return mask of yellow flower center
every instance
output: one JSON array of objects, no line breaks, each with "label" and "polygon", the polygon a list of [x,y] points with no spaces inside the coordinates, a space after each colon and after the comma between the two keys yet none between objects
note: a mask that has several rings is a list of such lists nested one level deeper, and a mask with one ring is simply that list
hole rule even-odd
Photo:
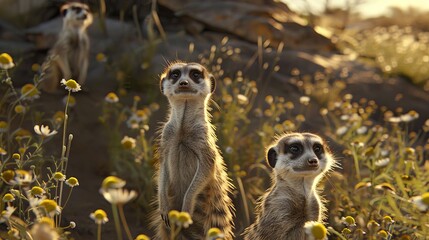
[{"label": "yellow flower center", "polygon": [[16,160],[20,160],[21,157],[19,153],[14,153],[12,156],[12,158]]},{"label": "yellow flower center", "polygon": [[40,195],[39,196],[43,194],[44,191],[41,187],[35,186],[30,190],[30,193],[34,196]]},{"label": "yellow flower center", "polygon": [[56,211],[58,205],[57,204],[54,200],[46,199],[44,200],[42,200],[39,205],[45,208],[48,213],[55,211]]},{"label": "yellow flower center", "polygon": [[49,226],[52,228],[54,227],[54,223],[53,219],[52,219],[48,217],[42,217],[41,219],[40,217],[39,223],[48,225]]},{"label": "yellow flower center", "polygon": [[106,58],[105,54],[101,53],[99,53],[96,55],[96,59],[98,62],[102,62],[106,60]]},{"label": "yellow flower center", "polygon": [[350,234],[351,232],[351,230],[347,228],[344,228],[341,233],[344,235]]},{"label": "yellow flower center", "polygon": [[218,228],[210,228],[207,234],[209,238],[210,237],[214,237],[220,235],[222,233],[220,229]]},{"label": "yellow flower center", "polygon": [[178,222],[183,223],[185,223],[192,222],[191,215],[190,217],[189,213],[185,212],[180,212],[178,215]]},{"label": "yellow flower center", "polygon": [[12,57],[8,54],[6,53],[2,53],[0,56],[0,63],[3,64],[8,64],[13,62],[13,61]]},{"label": "yellow flower center", "polygon": [[29,83],[23,86],[21,90],[21,94],[31,98],[32,97],[39,95],[39,91],[33,84]]},{"label": "yellow flower center", "polygon": [[117,95],[115,93],[111,92],[107,94],[106,99],[107,99],[112,102],[117,102],[119,99]]},{"label": "yellow flower center", "polygon": [[16,113],[23,113],[25,109],[25,107],[21,105],[16,105],[14,109]]},{"label": "yellow flower center", "polygon": [[6,202],[11,202],[15,200],[15,199],[13,195],[9,193],[5,194],[3,197],[3,201]]},{"label": "yellow flower center", "polygon": [[126,182],[123,180],[115,176],[109,176],[105,178],[102,183],[102,187],[103,189],[116,188],[120,188],[124,186]]},{"label": "yellow flower center", "polygon": [[422,196],[422,201],[425,205],[429,206],[429,192],[425,192],[427,193],[422,194],[421,198]]},{"label": "yellow flower center", "polygon": [[94,217],[99,220],[102,220],[106,218],[107,216],[106,212],[104,210],[100,209],[96,210],[94,213]]},{"label": "yellow flower center", "polygon": [[54,179],[57,180],[61,180],[65,178],[64,174],[63,174],[60,172],[55,172],[53,176]]},{"label": "yellow flower center", "polygon": [[168,214],[169,220],[173,223],[177,222],[178,220],[179,212],[176,210],[171,210]]},{"label": "yellow flower center", "polygon": [[380,230],[377,234],[379,236],[384,239],[388,237],[388,233],[384,230]]},{"label": "yellow flower center", "polygon": [[132,149],[134,146],[134,142],[130,140],[126,140],[122,142],[122,146],[126,149]]},{"label": "yellow flower center", "polygon": [[349,216],[348,215],[345,219],[345,222],[349,225],[354,225],[355,223],[355,219],[353,217]]},{"label": "yellow flower center", "polygon": [[136,240],[149,240],[151,239],[147,236],[143,234],[138,235],[135,239]]},{"label": "yellow flower center", "polygon": [[7,153],[8,152],[4,149],[0,147],[0,155],[6,155]]},{"label": "yellow flower center", "polygon": [[77,178],[73,177],[71,177],[67,180],[68,184],[71,184],[69,185],[74,186],[78,185],[78,181]]},{"label": "yellow flower center", "polygon": [[6,129],[8,126],[7,122],[3,121],[0,121],[0,129]]},{"label": "yellow flower center", "polygon": [[78,88],[78,85],[76,81],[72,79],[70,79],[66,81],[65,85],[69,88],[74,89]]},{"label": "yellow flower center", "polygon": [[324,239],[326,237],[327,233],[327,231],[324,225],[320,223],[315,223],[312,228],[311,231],[312,234],[314,238],[319,239]]}]

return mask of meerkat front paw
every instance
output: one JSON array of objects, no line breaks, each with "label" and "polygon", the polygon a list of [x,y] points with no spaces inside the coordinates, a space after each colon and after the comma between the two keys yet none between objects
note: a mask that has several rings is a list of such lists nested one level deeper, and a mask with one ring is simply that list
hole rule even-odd
[{"label": "meerkat front paw", "polygon": [[163,221],[166,227],[170,228],[169,215],[168,216],[169,212],[168,208],[165,204],[164,206],[166,207],[160,207],[160,214]]}]

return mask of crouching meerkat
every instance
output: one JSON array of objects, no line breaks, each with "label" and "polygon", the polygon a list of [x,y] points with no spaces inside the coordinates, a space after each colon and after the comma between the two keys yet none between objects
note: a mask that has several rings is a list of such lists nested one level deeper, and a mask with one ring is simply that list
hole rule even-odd
[{"label": "crouching meerkat", "polygon": [[52,93],[57,92],[61,79],[68,79],[72,78],[77,80],[80,85],[84,84],[87,74],[89,53],[90,41],[86,31],[87,27],[91,25],[93,18],[88,6],[86,4],[75,2],[71,2],[62,6],[60,11],[63,17],[63,26],[58,36],[58,40],[50,50],[46,59],[42,66],[42,72],[40,77],[42,89],[47,92]]},{"label": "crouching meerkat", "polygon": [[188,212],[194,222],[188,228],[182,230],[178,239],[203,239],[210,228],[217,227],[225,234],[225,239],[233,239],[233,220],[234,210],[230,196],[232,186],[226,172],[226,167],[216,144],[216,138],[208,110],[208,103],[211,95],[215,89],[215,79],[204,67],[196,63],[177,62],[172,64],[162,73],[160,81],[161,92],[168,98],[170,109],[168,120],[162,128],[158,151],[160,162],[158,174],[158,209],[152,217],[152,226],[157,228],[155,239],[170,239],[170,223],[168,219],[169,211],[174,210]]},{"label": "crouching meerkat", "polygon": [[334,159],[326,143],[319,136],[309,133],[290,133],[279,137],[268,149],[266,155],[267,164],[273,168],[272,185],[260,199],[257,208],[256,213],[257,213],[255,222],[245,230],[243,235],[245,240],[266,240],[271,239],[294,240],[305,239],[305,235],[304,224],[308,221],[315,221],[322,222],[324,217],[325,208],[317,189],[317,185],[327,171],[331,170],[336,164]]}]

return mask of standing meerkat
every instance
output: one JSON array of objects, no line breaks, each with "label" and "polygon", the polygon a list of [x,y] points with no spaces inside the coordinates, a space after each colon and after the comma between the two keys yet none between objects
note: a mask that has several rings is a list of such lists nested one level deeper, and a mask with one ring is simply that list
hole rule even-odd
[{"label": "standing meerkat", "polygon": [[193,222],[190,227],[181,231],[179,239],[204,239],[208,230],[213,227],[219,228],[225,235],[225,239],[233,239],[233,210],[232,201],[229,195],[232,189],[232,185],[227,175],[226,167],[216,144],[216,138],[208,109],[208,103],[211,95],[215,89],[215,79],[204,67],[196,63],[176,62],[167,67],[161,76],[160,85],[161,91],[168,99],[170,106],[170,112],[167,123],[163,126],[159,145],[160,168],[158,174],[158,210],[156,216],[152,216],[152,225],[157,228],[156,239],[169,239],[170,231],[168,217],[169,211],[174,210],[187,212],[191,215]]},{"label": "standing meerkat", "polygon": [[47,57],[42,66],[41,83],[42,89],[47,92],[52,93],[57,92],[61,79],[66,79],[75,78],[81,86],[85,82],[87,73],[90,42],[86,30],[88,26],[93,22],[93,17],[89,9],[88,5],[76,2],[71,2],[62,6],[60,11],[63,16],[63,27],[58,36],[58,40],[49,52]]},{"label": "standing meerkat", "polygon": [[244,240],[264,240],[273,239],[292,240],[305,239],[305,235],[304,224],[309,221],[315,221],[322,222],[324,218],[325,208],[317,189],[317,185],[327,171],[331,170],[336,164],[334,159],[326,143],[319,136],[309,133],[290,133],[279,137],[268,149],[266,156],[267,163],[273,168],[272,185],[260,199],[257,208],[257,214],[255,222],[244,231]]}]

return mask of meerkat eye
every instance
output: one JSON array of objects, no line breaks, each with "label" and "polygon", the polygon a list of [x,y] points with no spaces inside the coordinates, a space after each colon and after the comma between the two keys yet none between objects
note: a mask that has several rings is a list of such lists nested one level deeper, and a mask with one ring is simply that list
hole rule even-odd
[{"label": "meerkat eye", "polygon": [[323,146],[320,144],[314,144],[313,149],[314,153],[317,155],[321,154],[322,152],[323,154]]},{"label": "meerkat eye", "polygon": [[201,78],[203,78],[202,73],[201,71],[194,69],[192,71],[191,69],[189,76],[190,74],[190,77],[194,82],[199,83]]},{"label": "meerkat eye", "polygon": [[170,73],[169,78],[173,80],[173,84],[174,83],[180,78],[181,74],[180,70],[176,70],[178,69],[174,70]]},{"label": "meerkat eye", "polygon": [[292,144],[288,146],[287,151],[288,152],[294,154],[292,155],[296,155],[302,152],[302,145],[300,144]]}]

